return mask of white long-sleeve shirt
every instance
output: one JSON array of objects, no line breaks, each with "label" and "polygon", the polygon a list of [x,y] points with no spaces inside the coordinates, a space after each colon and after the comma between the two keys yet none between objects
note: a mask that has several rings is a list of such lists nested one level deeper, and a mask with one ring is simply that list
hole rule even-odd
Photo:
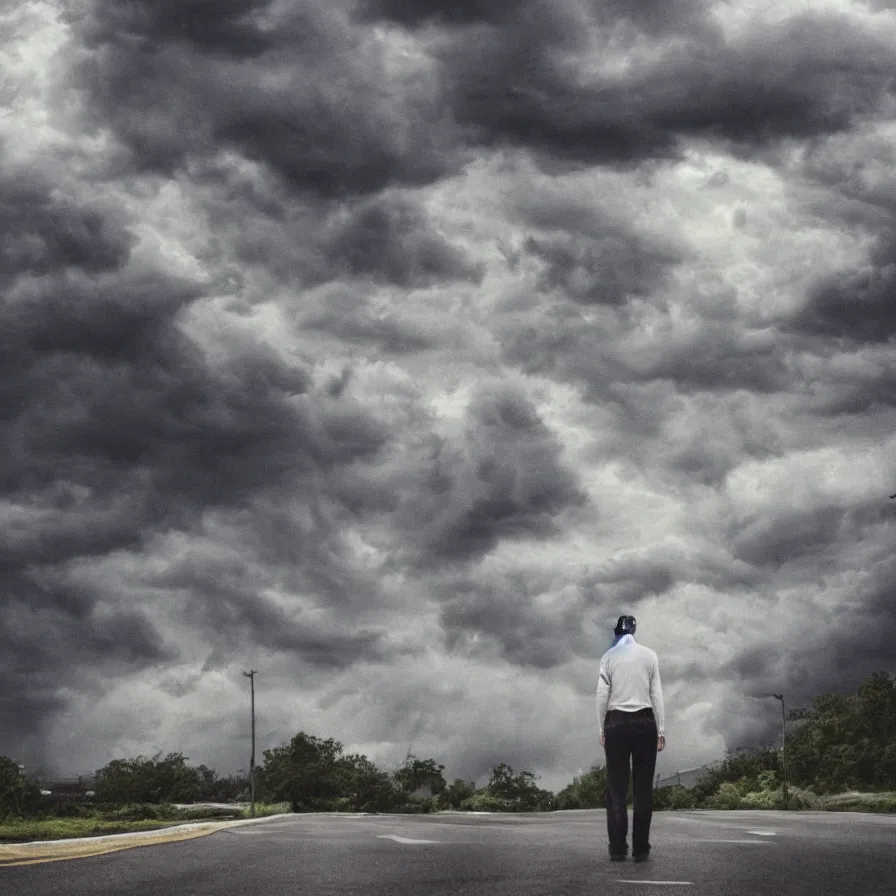
[{"label": "white long-sleeve shirt", "polygon": [[652,707],[659,735],[664,735],[664,704],[657,655],[653,650],[637,643],[632,635],[626,635],[602,656],[596,695],[596,705],[600,734],[604,735],[604,722],[606,714],[609,710],[635,711]]}]

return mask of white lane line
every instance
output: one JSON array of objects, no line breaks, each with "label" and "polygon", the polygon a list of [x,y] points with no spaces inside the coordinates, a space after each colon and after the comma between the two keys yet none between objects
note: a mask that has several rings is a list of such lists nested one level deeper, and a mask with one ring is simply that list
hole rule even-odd
[{"label": "white lane line", "polygon": [[644,880],[617,879],[617,882],[639,884],[671,885],[692,885],[692,882],[688,881],[666,881]]},{"label": "white lane line", "polygon": [[746,833],[752,834],[760,836],[764,836],[771,837],[776,836],[776,832],[772,831],[758,830],[747,830]]},{"label": "white lane line", "polygon": [[704,839],[698,839],[692,842],[730,843],[742,844],[765,845],[771,845],[769,841],[740,839],[713,839],[708,838]]},{"label": "white lane line", "polygon": [[402,844],[434,844],[442,842],[440,841],[421,839],[414,839],[406,838],[395,835],[377,835],[377,839],[389,839]]}]

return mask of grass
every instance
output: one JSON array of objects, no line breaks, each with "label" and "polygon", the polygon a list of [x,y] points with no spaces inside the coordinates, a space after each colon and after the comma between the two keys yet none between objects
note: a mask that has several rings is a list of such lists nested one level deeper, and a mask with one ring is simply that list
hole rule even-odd
[{"label": "grass", "polygon": [[868,793],[849,792],[845,793],[828,795],[818,797],[816,808],[826,811],[876,812],[891,813],[896,813],[896,792]]},{"label": "grass", "polygon": [[[178,810],[172,807],[150,806],[121,807],[113,812],[97,812],[86,817],[15,819],[0,822],[0,843],[19,843],[87,837],[162,829],[186,823],[251,817],[250,808],[216,809],[208,807],[197,807]],[[289,812],[291,806],[287,803],[256,803],[256,818]],[[132,817],[151,812],[159,817]]]}]

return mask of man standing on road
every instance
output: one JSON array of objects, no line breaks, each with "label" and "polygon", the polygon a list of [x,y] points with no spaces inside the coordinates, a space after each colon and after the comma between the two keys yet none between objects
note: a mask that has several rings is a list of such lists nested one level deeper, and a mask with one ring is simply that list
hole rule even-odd
[{"label": "man standing on road", "polygon": [[632,856],[635,862],[646,861],[650,851],[649,834],[652,815],[652,796],[656,754],[664,749],[664,707],[657,655],[654,651],[635,642],[636,619],[631,616],[620,616],[614,631],[616,639],[601,661],[596,696],[596,702],[601,744],[605,749],[607,777],[607,818],[611,861],[624,861],[627,855],[628,818],[626,800],[631,769],[633,801]]}]

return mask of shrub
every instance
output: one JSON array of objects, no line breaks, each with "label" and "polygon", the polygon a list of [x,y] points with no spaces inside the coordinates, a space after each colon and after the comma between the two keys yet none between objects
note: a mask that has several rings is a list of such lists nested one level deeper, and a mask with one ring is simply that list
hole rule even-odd
[{"label": "shrub", "polygon": [[507,811],[509,807],[509,801],[491,795],[484,791],[478,792],[463,801],[460,805],[461,810],[474,811]]},{"label": "shrub", "polygon": [[696,798],[694,793],[683,786],[675,785],[656,789],[653,795],[653,808],[659,810],[679,810],[692,809],[696,807]]},{"label": "shrub", "polygon": [[[783,792],[779,789],[777,790],[771,790],[753,791],[742,796],[739,808],[746,809],[783,809]],[[789,805],[793,802],[789,800]]]},{"label": "shrub", "polygon": [[94,806],[77,803],[60,803],[56,805],[48,807],[47,813],[50,817],[61,818],[92,818],[97,816],[97,811]]},{"label": "shrub", "polygon": [[707,803],[708,808],[732,810],[739,807],[741,800],[741,794],[737,786],[733,782],[726,781],[721,784],[713,795],[708,798]]},{"label": "shrub", "polygon": [[119,821],[164,820],[176,820],[181,817],[180,811],[170,804],[159,804],[139,803],[121,806],[110,810],[104,815],[108,820]]},{"label": "shrub", "polygon": [[819,804],[819,799],[817,795],[810,790],[792,786],[788,786],[788,809],[793,810],[817,809],[822,808]]}]

